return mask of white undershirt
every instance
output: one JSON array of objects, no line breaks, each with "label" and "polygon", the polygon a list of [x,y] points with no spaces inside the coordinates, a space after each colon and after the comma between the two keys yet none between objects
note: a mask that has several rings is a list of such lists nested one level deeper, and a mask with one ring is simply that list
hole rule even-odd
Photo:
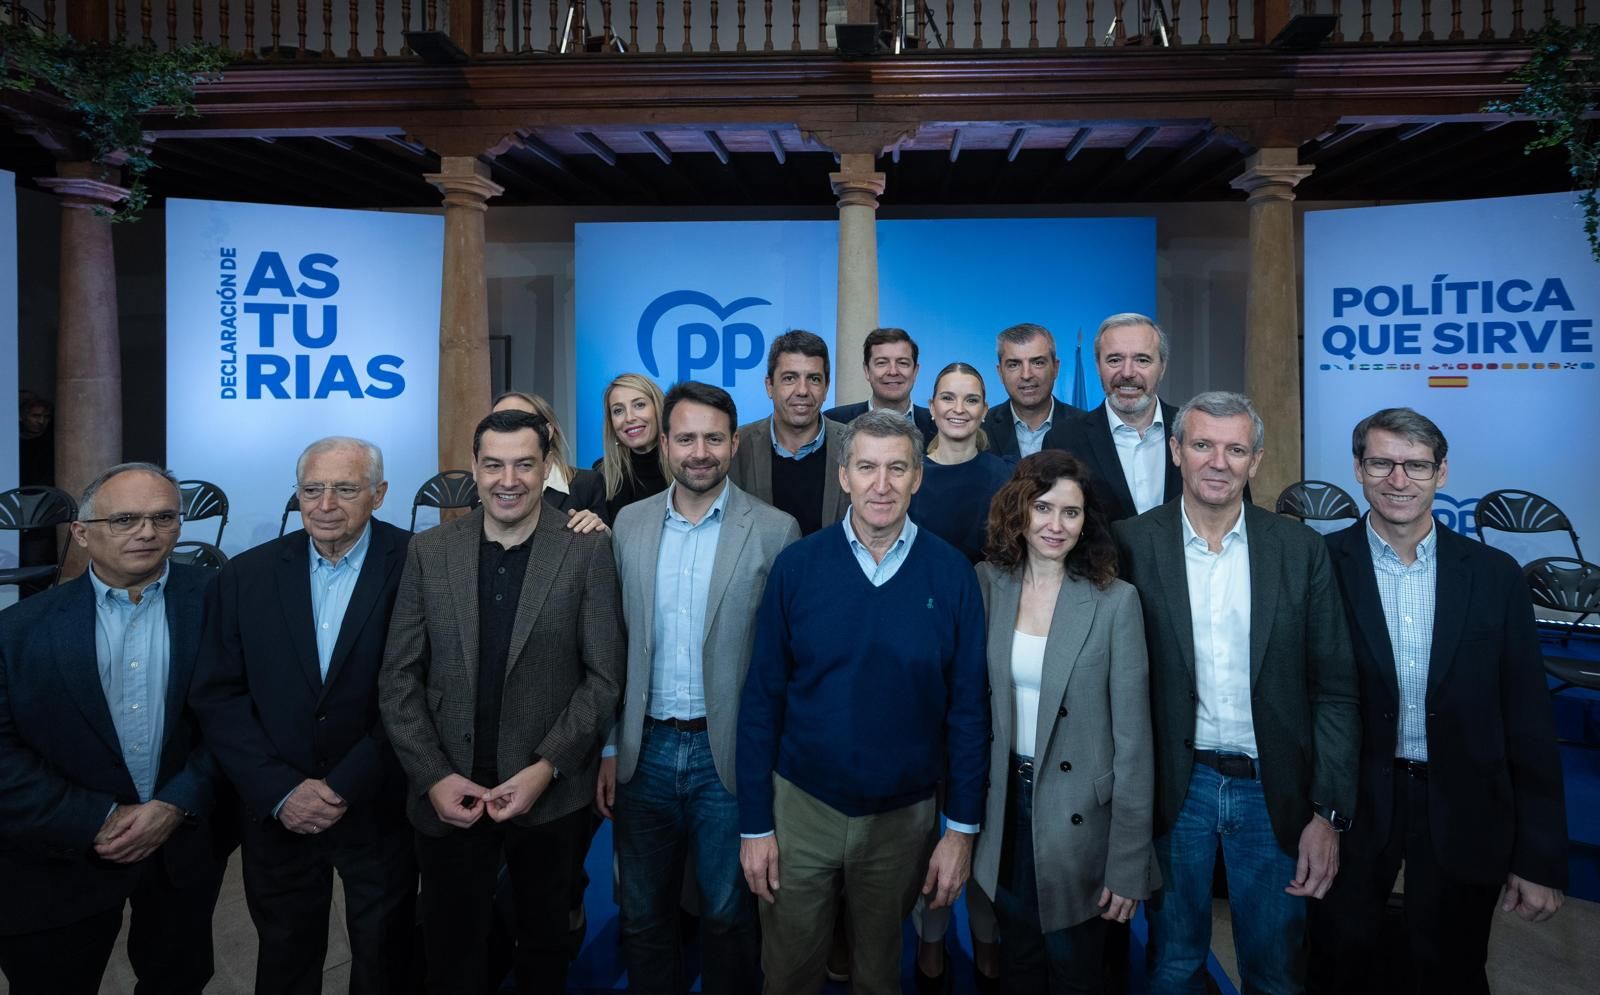
[{"label": "white undershirt", "polygon": [[1012,653],[1012,678],[1016,716],[1012,746],[1013,752],[1022,757],[1034,757],[1037,721],[1042,673],[1047,637],[1028,634],[1014,629]]}]

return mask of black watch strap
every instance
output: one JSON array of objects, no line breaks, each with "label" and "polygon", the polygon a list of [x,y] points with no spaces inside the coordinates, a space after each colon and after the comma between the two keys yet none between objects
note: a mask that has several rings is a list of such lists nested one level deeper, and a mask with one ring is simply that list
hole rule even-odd
[{"label": "black watch strap", "polygon": [[1325,805],[1318,803],[1313,804],[1314,813],[1328,821],[1336,832],[1343,833],[1351,827],[1351,818]]}]

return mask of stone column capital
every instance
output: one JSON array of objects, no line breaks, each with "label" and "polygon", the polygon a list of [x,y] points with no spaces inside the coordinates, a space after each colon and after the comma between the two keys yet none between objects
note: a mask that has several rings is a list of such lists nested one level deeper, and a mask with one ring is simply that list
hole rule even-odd
[{"label": "stone column capital", "polygon": [[465,208],[486,211],[486,200],[504,193],[504,188],[490,179],[490,166],[473,156],[447,156],[441,158],[441,172],[424,174],[424,179],[443,193],[445,207]]},{"label": "stone column capital", "polygon": [[38,184],[61,197],[62,206],[70,208],[107,210],[126,200],[129,194],[129,189],[103,179],[111,172],[97,162],[59,162],[56,176],[35,178]]},{"label": "stone column capital", "polygon": [[1314,171],[1315,166],[1299,164],[1298,150],[1286,148],[1268,148],[1259,150],[1247,159],[1244,172],[1230,181],[1230,186],[1247,193],[1250,205],[1261,201],[1293,201],[1295,186]]},{"label": "stone column capital", "polygon": [[884,173],[875,171],[873,167],[875,160],[871,154],[847,153],[841,157],[841,171],[828,174],[833,193],[838,197],[838,207],[866,207],[875,211],[879,205],[878,198],[886,189],[886,177]]}]

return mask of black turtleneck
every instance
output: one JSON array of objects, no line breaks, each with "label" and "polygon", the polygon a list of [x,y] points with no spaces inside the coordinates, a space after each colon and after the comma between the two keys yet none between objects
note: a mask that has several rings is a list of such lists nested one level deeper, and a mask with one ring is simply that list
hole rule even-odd
[{"label": "black turtleneck", "polygon": [[668,484],[656,448],[642,455],[623,448],[624,463],[632,468],[632,476],[625,471],[617,493],[606,501],[606,521],[608,525],[614,523],[617,514],[622,507],[665,490]]}]

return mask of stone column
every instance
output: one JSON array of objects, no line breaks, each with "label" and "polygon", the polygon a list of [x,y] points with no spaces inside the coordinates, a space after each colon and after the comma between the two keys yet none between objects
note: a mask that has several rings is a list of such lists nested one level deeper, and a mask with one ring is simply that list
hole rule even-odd
[{"label": "stone column", "polygon": [[1248,158],[1245,171],[1230,184],[1248,194],[1250,259],[1245,336],[1245,386],[1266,426],[1266,455],[1252,487],[1252,497],[1262,506],[1271,509],[1282,490],[1303,477],[1300,324],[1301,317],[1297,289],[1297,255],[1292,201],[1296,184],[1311,173],[1314,167],[1299,164],[1296,148],[1264,148]]},{"label": "stone column", "polygon": [[840,405],[869,399],[861,359],[865,336],[878,325],[878,262],[875,227],[878,198],[885,189],[885,174],[874,170],[875,156],[870,153],[842,153],[841,170],[829,176],[839,207],[837,321],[833,367],[835,374],[835,403]]},{"label": "stone column", "polygon": [[116,279],[111,220],[95,210],[108,211],[127,197],[127,189],[104,180],[107,168],[92,162],[64,162],[57,165],[57,177],[40,177],[36,182],[60,196],[61,218],[55,412],[55,485],[77,499],[91,480],[106,468],[122,460],[122,391]]},{"label": "stone column", "polygon": [[473,428],[490,409],[491,389],[485,261],[485,216],[487,200],[504,192],[502,187],[489,180],[489,166],[473,156],[443,156],[440,172],[424,176],[444,193],[445,223],[440,325],[439,414],[438,453],[440,470],[469,468],[470,461]]}]

